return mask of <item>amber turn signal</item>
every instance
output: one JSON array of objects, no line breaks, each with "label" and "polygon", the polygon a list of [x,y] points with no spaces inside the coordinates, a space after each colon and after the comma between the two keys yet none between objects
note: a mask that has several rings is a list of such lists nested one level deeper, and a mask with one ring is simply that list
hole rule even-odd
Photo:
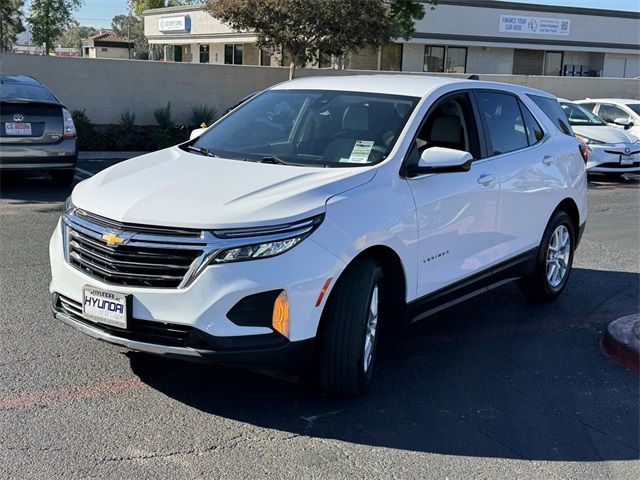
[{"label": "amber turn signal", "polygon": [[272,319],[272,324],[273,328],[285,337],[289,338],[290,328],[290,321],[288,297],[287,296],[286,291],[283,290],[276,299],[274,303]]}]

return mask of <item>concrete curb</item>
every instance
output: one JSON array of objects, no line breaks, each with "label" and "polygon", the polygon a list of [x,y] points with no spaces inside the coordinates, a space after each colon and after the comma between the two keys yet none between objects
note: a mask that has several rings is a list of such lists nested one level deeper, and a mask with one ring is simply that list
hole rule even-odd
[{"label": "concrete curb", "polygon": [[78,160],[124,160],[148,153],[149,152],[126,152],[104,151],[82,151],[78,153]]},{"label": "concrete curb", "polygon": [[604,352],[626,368],[640,374],[640,314],[635,314],[618,319],[610,323],[607,328],[603,338],[602,345]]}]

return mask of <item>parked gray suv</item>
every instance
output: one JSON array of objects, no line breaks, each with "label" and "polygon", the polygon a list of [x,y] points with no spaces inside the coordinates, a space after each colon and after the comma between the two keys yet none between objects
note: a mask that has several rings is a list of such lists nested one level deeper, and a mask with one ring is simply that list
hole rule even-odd
[{"label": "parked gray suv", "polygon": [[0,173],[19,172],[46,171],[50,172],[55,183],[61,185],[69,185],[73,182],[77,160],[76,131],[71,114],[54,94],[38,81],[28,76],[0,76]]}]

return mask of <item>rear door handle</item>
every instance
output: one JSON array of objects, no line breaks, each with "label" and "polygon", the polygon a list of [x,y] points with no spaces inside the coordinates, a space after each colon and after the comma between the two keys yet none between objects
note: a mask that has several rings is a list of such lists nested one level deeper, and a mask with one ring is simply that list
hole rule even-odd
[{"label": "rear door handle", "polygon": [[480,176],[477,181],[480,185],[487,186],[496,181],[496,176],[492,174],[486,174],[481,176]]},{"label": "rear door handle", "polygon": [[550,155],[545,155],[543,158],[543,164],[547,166],[550,166],[553,162],[554,157]]}]

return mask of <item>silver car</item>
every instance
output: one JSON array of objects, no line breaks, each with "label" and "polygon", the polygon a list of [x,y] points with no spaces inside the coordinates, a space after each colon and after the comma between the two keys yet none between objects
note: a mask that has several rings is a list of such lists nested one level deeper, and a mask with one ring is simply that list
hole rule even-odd
[{"label": "silver car", "polygon": [[61,185],[69,185],[73,182],[77,160],[76,137],[76,130],[71,114],[54,94],[38,81],[28,76],[0,76],[0,173],[44,171],[50,172],[55,183]]}]

